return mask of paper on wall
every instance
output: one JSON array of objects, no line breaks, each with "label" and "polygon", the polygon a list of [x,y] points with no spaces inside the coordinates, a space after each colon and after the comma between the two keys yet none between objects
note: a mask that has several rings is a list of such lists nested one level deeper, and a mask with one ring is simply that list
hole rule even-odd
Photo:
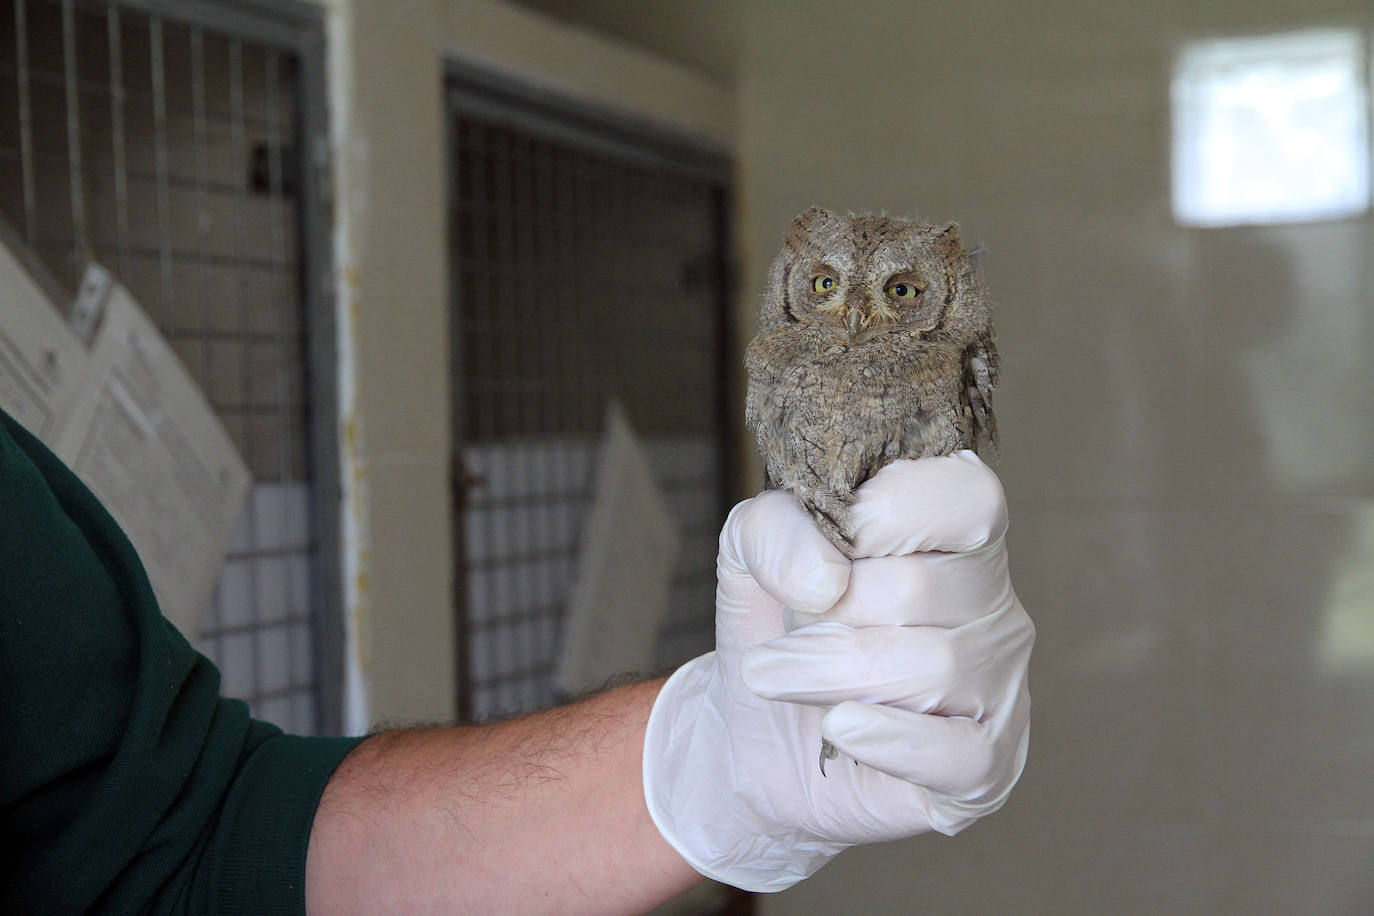
[{"label": "paper on wall", "polygon": [[160,333],[125,288],[112,285],[89,357],[86,382],[76,393],[54,449],[104,504],[137,548],[165,615],[185,633],[198,634],[236,520],[247,494],[251,475],[209,404]]},{"label": "paper on wall", "polygon": [[85,346],[53,305],[49,294],[30,268],[6,244],[0,243],[0,336],[0,405],[27,429],[51,448],[61,420],[67,412],[86,364]]},{"label": "paper on wall", "polygon": [[654,664],[657,636],[666,615],[667,603],[680,540],[670,509],[656,483],[646,455],[617,401],[608,406],[607,429],[597,469],[592,508],[583,538],[583,546],[564,624],[564,637],[555,677],[558,688],[569,695],[600,687],[611,676],[628,671],[645,671]]},{"label": "paper on wall", "polygon": [[[197,635],[252,477],[205,398],[153,323],[123,286],[109,281],[97,284],[106,293],[88,349],[6,246],[0,247],[0,405],[49,446],[88,486],[127,535],[140,556],[164,615],[187,636]],[[93,264],[96,277],[109,274]]]}]

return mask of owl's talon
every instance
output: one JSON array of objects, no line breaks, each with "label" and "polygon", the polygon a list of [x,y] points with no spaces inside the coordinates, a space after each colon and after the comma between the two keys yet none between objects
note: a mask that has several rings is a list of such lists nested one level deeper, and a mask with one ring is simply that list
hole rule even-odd
[{"label": "owl's talon", "polygon": [[838,754],[838,750],[828,740],[823,740],[820,751],[819,764],[820,771],[822,776],[826,777],[825,765],[826,761],[837,758]]}]

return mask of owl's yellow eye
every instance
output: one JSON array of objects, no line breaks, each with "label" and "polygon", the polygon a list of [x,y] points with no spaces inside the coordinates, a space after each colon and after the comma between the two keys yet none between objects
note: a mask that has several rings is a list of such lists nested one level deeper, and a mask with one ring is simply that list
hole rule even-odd
[{"label": "owl's yellow eye", "polygon": [[820,275],[813,279],[813,290],[819,293],[827,293],[833,290],[836,286],[836,280],[830,276]]},{"label": "owl's yellow eye", "polygon": [[920,292],[920,288],[914,284],[909,282],[896,282],[887,286],[885,291],[890,297],[901,299],[915,299]]}]

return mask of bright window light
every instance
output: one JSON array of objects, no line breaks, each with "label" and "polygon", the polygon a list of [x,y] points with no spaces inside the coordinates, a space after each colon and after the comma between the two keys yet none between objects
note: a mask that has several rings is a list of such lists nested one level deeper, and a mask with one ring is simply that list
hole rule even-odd
[{"label": "bright window light", "polygon": [[1361,214],[1369,207],[1370,168],[1369,107],[1363,40],[1358,31],[1322,30],[1254,38],[1197,41],[1186,46],[1176,60],[1172,91],[1173,115],[1173,207],[1176,220],[1187,225],[1216,226],[1334,219]]}]

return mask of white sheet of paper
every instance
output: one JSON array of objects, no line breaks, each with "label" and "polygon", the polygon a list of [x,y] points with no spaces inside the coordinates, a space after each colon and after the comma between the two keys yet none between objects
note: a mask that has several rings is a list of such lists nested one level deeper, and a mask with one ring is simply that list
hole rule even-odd
[{"label": "white sheet of paper", "polygon": [[164,615],[189,637],[198,635],[236,522],[251,483],[251,475],[209,404],[147,315],[123,286],[111,284],[89,349],[64,318],[49,286],[9,245],[13,237],[0,233],[0,406],[58,455],[94,493],[126,533],[141,558]]},{"label": "white sheet of paper", "polygon": [[112,286],[88,359],[87,381],[76,394],[53,449],[98,497],[129,537],[144,564],[164,615],[188,636],[198,635],[237,518],[252,480],[248,470],[208,402],[150,319],[121,285]]},{"label": "white sheet of paper", "polygon": [[8,246],[0,243],[0,406],[27,429],[50,447],[69,408],[72,397],[81,383],[86,363],[85,347],[59,313],[42,286]]},{"label": "white sheet of paper", "polygon": [[555,676],[556,685],[568,695],[600,687],[611,676],[628,671],[645,671],[654,664],[657,636],[666,615],[668,597],[680,541],[670,509],[653,476],[647,457],[618,403],[612,402],[608,407],[607,430],[597,468],[592,509],[584,533],[582,550],[565,620],[563,642]]}]

